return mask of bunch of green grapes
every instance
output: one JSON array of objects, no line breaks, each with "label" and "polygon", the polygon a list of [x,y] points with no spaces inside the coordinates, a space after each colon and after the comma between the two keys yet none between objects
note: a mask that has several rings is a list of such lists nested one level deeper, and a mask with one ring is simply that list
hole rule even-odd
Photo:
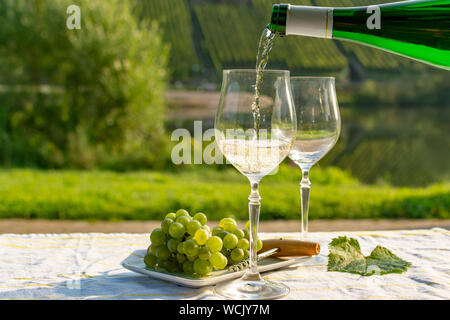
[{"label": "bunch of green grapes", "polygon": [[[248,258],[250,249],[248,225],[243,229],[238,229],[236,221],[231,218],[223,218],[218,225],[211,230],[206,224],[207,218],[205,214],[200,212],[191,217],[186,209],[180,209],[175,213],[168,213],[161,223],[161,227],[153,230],[150,236],[151,244],[148,249],[144,261],[147,267],[155,269],[162,269],[174,273],[182,272],[189,275],[206,276],[213,270],[221,270]],[[257,251],[262,248],[262,241],[257,238]]]}]

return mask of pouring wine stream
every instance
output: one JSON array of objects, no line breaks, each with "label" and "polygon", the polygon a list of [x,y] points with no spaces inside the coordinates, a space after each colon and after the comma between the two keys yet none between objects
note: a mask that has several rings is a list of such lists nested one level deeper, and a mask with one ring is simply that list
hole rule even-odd
[{"label": "pouring wine stream", "polygon": [[256,60],[256,80],[254,88],[255,90],[254,96],[254,100],[252,104],[252,108],[254,120],[254,127],[256,134],[256,140],[259,136],[260,112],[260,107],[259,103],[260,93],[260,87],[262,83],[263,79],[263,72],[267,64],[269,58],[269,54],[272,48],[276,34],[276,33],[271,31],[267,26],[264,30],[260,38]]}]

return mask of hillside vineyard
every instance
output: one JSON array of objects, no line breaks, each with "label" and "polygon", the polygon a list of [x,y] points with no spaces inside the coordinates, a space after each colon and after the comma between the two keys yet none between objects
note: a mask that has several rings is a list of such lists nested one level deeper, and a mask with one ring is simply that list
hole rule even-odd
[{"label": "hillside vineyard", "polygon": [[[255,68],[255,53],[259,39],[256,35],[260,35],[262,30],[270,21],[272,5],[278,2],[288,2],[294,5],[336,7],[353,7],[392,2],[392,0],[295,0],[285,1],[263,0],[249,0],[229,1],[147,0],[142,2],[141,18],[157,21],[163,34],[164,40],[170,44],[170,66],[174,78],[183,81],[191,80],[192,74],[206,76],[211,80],[221,76],[223,69],[236,68]],[[271,52],[270,67],[276,69],[287,69],[299,74],[323,73],[328,75],[346,70],[350,67],[366,73],[380,73],[406,71],[424,71],[426,66],[409,59],[348,41],[330,41],[323,38],[303,37],[300,42],[298,37],[286,37],[281,41],[277,41],[276,48]]]}]

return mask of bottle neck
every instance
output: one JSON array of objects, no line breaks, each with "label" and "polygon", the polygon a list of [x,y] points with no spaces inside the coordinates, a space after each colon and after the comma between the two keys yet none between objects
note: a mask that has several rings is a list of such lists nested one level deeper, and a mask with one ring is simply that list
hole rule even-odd
[{"label": "bottle neck", "polygon": [[331,8],[285,5],[282,9],[279,4],[274,6],[274,11],[276,15],[268,26],[272,31],[282,35],[299,35],[352,41],[418,60],[432,65],[449,69],[450,65],[450,0],[412,0],[362,7],[353,7]]},{"label": "bottle neck", "polygon": [[301,6],[285,4],[277,4],[273,6],[271,22],[268,27],[272,31],[282,35],[299,35],[332,39],[333,21],[333,8],[327,7]]},{"label": "bottle neck", "polygon": [[[298,35],[325,38],[332,38],[334,31],[340,32],[365,33],[371,35],[375,35],[388,32],[392,29],[396,33],[400,28],[402,22],[412,24],[416,29],[420,25],[420,29],[427,30],[427,24],[429,25],[428,29],[433,29],[435,24],[439,24],[440,33],[444,29],[441,25],[448,24],[448,13],[449,0],[410,0],[369,6],[336,8],[328,7],[302,6],[286,4],[277,4],[273,5],[271,22],[267,28],[281,35]],[[381,16],[383,16],[383,22],[387,28],[381,28]]]},{"label": "bottle neck", "polygon": [[284,36],[286,33],[286,24],[287,16],[290,5],[288,4],[275,4],[272,9],[271,21],[268,27],[270,30],[280,35]]}]

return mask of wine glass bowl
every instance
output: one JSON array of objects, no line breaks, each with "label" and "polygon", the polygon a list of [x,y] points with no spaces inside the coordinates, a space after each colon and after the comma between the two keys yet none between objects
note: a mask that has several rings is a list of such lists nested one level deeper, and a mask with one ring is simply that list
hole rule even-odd
[{"label": "wine glass bowl", "polygon": [[[261,198],[258,190],[261,179],[275,169],[289,153],[295,139],[297,132],[295,110],[292,99],[290,85],[289,71],[283,70],[265,70],[258,74],[256,70],[224,70],[221,92],[221,96],[215,120],[215,134],[216,142],[222,153],[233,166],[249,179],[251,190],[249,198],[250,244],[250,266],[242,278],[229,283],[218,284],[215,288],[216,293],[224,297],[234,299],[263,299],[278,298],[288,294],[289,288],[284,285],[264,280],[260,275],[257,269],[257,237]],[[258,82],[258,98],[255,100],[255,85],[257,77],[262,76],[262,81]]]},{"label": "wine glass bowl", "polygon": [[289,158],[300,167],[302,174],[302,179],[300,184],[301,200],[301,231],[304,238],[308,231],[309,192],[310,188],[309,172],[312,166],[328,153],[336,143],[340,134],[341,125],[339,109],[335,89],[335,79],[332,77],[291,77],[291,88],[294,104],[296,109],[297,125],[297,133],[295,142],[289,154]]}]

